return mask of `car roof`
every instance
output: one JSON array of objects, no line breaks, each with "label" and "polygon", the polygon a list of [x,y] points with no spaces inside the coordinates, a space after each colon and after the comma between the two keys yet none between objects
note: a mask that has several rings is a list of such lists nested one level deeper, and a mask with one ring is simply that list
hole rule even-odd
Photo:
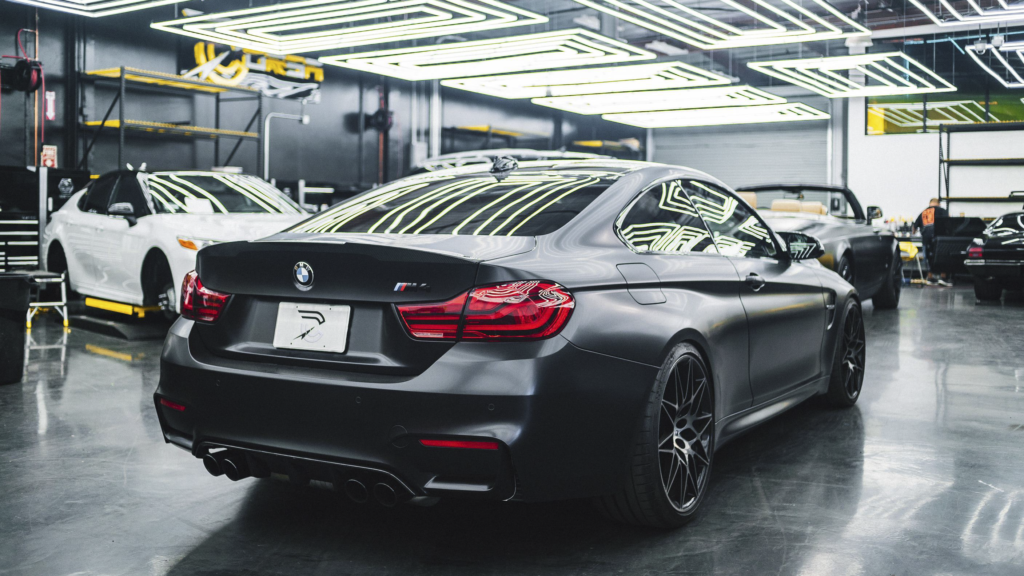
[{"label": "car roof", "polygon": [[[627,174],[642,172],[654,179],[672,176],[681,178],[692,177],[709,180],[721,184],[716,178],[697,170],[681,166],[632,160],[623,160],[612,158],[600,158],[598,159],[569,159],[530,161],[521,161],[513,173],[556,171],[569,175],[574,173],[591,177],[598,171],[608,173],[607,178],[616,179]],[[459,167],[428,172],[405,177],[404,179],[452,177],[453,176],[471,177],[492,176],[490,171],[491,163],[472,164]]]}]

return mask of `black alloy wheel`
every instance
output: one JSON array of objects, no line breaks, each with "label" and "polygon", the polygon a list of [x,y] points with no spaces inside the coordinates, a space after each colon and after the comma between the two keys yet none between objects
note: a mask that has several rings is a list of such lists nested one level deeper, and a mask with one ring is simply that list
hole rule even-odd
[{"label": "black alloy wheel", "polygon": [[694,509],[706,487],[710,473],[712,440],[714,435],[712,406],[708,378],[698,358],[685,354],[674,366],[662,398],[658,430],[659,443],[658,450],[659,466],[663,488],[670,503],[678,512],[686,514]]},{"label": "black alloy wheel", "polygon": [[829,402],[835,406],[846,407],[854,405],[859,397],[862,389],[865,371],[866,342],[862,312],[860,306],[854,302],[847,309],[841,332],[838,336],[837,349],[829,389],[827,394]]},{"label": "black alloy wheel", "polygon": [[699,350],[690,343],[677,344],[668,355],[652,387],[637,428],[623,488],[616,494],[596,498],[596,504],[604,515],[616,521],[644,526],[670,528],[682,526],[697,517],[710,480],[715,442],[714,389],[711,373]]},{"label": "black alloy wheel", "polygon": [[894,256],[892,264],[890,268],[890,276],[889,281],[882,286],[876,294],[872,297],[872,301],[876,309],[894,309],[898,307],[900,299],[903,283],[903,260],[898,249]]},{"label": "black alloy wheel", "polygon": [[843,279],[852,285],[854,280],[854,272],[852,263],[848,257],[844,256],[840,259],[836,271]]}]

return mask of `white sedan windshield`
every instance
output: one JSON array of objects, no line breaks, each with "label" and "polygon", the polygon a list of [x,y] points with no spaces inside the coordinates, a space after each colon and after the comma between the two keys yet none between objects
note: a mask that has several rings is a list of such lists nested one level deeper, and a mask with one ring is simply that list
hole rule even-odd
[{"label": "white sedan windshield", "polygon": [[181,173],[154,173],[145,178],[157,213],[247,213],[302,214],[298,205],[273,186],[255,176],[233,174],[179,172]]}]

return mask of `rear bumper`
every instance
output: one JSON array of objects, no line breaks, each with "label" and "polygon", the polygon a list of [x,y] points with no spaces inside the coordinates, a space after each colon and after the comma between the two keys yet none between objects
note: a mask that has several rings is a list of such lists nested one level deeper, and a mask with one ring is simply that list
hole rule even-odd
[{"label": "rear bumper", "polygon": [[969,259],[964,262],[967,269],[975,276],[989,280],[1017,286],[1024,285],[1024,261],[1011,260]]},{"label": "rear bumper", "polygon": [[[346,474],[368,473],[391,476],[407,488],[411,496],[459,496],[538,501],[590,496],[618,491],[627,469],[629,445],[658,368],[581,350],[560,337],[529,343],[458,343],[422,374],[394,379],[229,359],[211,355],[191,330],[193,322],[179,319],[170,331],[163,351],[156,405],[165,439],[200,457],[213,447],[232,447],[267,455],[264,462],[273,470],[294,476],[336,482]],[[420,439],[497,440],[498,450],[425,447]],[[160,404],[161,397],[185,408],[179,411]]]}]

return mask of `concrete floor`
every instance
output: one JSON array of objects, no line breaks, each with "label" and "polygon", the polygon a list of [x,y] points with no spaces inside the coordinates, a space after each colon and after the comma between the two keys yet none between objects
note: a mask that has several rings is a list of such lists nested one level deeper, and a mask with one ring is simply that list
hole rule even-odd
[{"label": "concrete floor", "polygon": [[[996,305],[976,306],[970,288],[946,288],[907,289],[899,312],[875,312],[867,305],[868,370],[860,405],[849,411],[829,411],[807,403],[719,451],[703,516],[686,528],[669,532],[631,528],[604,521],[585,501],[538,505],[442,503],[431,508],[358,507],[336,500],[331,493],[250,479],[239,483],[209,476],[195,458],[162,442],[151,398],[158,379],[159,342],[129,343],[74,329],[67,339],[65,364],[58,349],[34,353],[24,383],[0,387],[0,574],[65,575],[445,574],[618,574],[987,575],[1024,573],[1024,302],[1018,297]],[[41,323],[32,331],[37,343],[59,343],[60,329]]]}]

